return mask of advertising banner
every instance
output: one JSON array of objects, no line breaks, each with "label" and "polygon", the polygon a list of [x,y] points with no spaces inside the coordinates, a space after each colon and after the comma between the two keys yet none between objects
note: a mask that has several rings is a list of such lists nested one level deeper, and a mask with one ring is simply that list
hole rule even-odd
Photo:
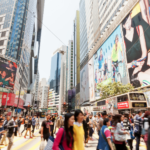
[{"label": "advertising banner", "polygon": [[94,80],[94,63],[93,65],[94,61],[93,63],[93,58],[89,61],[88,65],[89,79],[89,93],[90,97],[89,95],[90,101],[96,100],[95,99],[95,93]]},{"label": "advertising banner", "polygon": [[148,92],[144,92],[144,93],[146,97],[147,103],[147,107],[150,107],[150,91],[146,91]]},{"label": "advertising banner", "polygon": [[89,84],[88,69],[88,64],[86,64],[82,70],[80,72],[80,104],[81,104],[86,101],[89,100]]},{"label": "advertising banner", "polygon": [[7,106],[12,106],[17,107],[18,104],[18,108],[20,108],[25,109],[23,108],[24,102],[20,97],[19,102],[19,106],[18,103],[18,97],[16,97],[16,95],[12,93],[7,94],[9,93],[3,93],[2,96],[2,105],[5,106],[6,104],[6,99],[7,101]]},{"label": "advertising banner", "polygon": [[118,103],[118,109],[124,109],[129,108],[129,102],[128,101],[124,102]]},{"label": "advertising banner", "polygon": [[123,47],[123,41],[121,31],[121,26],[119,25],[115,30],[104,43],[98,50],[93,57],[94,61],[94,73],[95,91],[95,98],[98,99],[100,98],[100,91],[96,89],[97,85],[97,84],[101,83],[102,85],[106,85],[115,81],[116,82],[120,82],[124,84],[127,84],[128,82],[126,71],[125,53]]},{"label": "advertising banner", "polygon": [[17,64],[13,62],[6,59],[0,57],[0,86],[3,87],[8,87],[12,89],[14,89],[15,80],[17,68]]},{"label": "advertising banner", "polygon": [[150,9],[148,0],[141,0],[126,17],[123,21],[122,23],[124,42],[125,47],[127,62],[127,66],[129,74],[130,82],[134,87],[138,87],[143,86],[150,85],[150,13],[149,9]]},{"label": "advertising banner", "polygon": [[107,99],[106,100],[107,111],[108,115],[109,113],[116,114],[118,113],[117,100],[117,98],[109,98]]}]

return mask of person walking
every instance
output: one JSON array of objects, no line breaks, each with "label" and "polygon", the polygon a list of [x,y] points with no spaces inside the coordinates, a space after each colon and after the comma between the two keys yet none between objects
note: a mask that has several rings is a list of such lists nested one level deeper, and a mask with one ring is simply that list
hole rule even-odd
[{"label": "person walking", "polygon": [[25,135],[24,138],[26,138],[27,134],[28,130],[29,131],[29,135],[31,139],[32,138],[31,133],[32,119],[32,117],[30,115],[28,122]]},{"label": "person walking", "polygon": [[[123,126],[124,130],[128,132],[129,134],[131,131],[131,129],[132,127],[129,121],[129,114],[125,113],[127,114],[124,114]],[[128,145],[130,146],[130,150],[133,150],[133,139],[127,139]]]},{"label": "person walking", "polygon": [[146,145],[147,145],[147,150],[150,150],[150,115],[148,118],[148,126],[149,124],[148,133],[148,137]]},{"label": "person walking", "polygon": [[73,140],[74,138],[73,150],[84,150],[84,132],[83,125],[82,123],[84,118],[83,113],[81,110],[75,110],[75,115],[74,113],[75,119],[75,121],[73,127],[73,134],[74,132]]},{"label": "person walking", "polygon": [[64,121],[61,115],[60,115],[58,120],[57,121],[56,126],[58,129],[63,127],[64,125]]},{"label": "person walking", "polygon": [[7,150],[11,150],[11,148],[13,144],[13,138],[12,137],[14,133],[14,129],[18,126],[16,125],[14,125],[14,121],[10,119],[10,116],[7,116],[8,124],[7,122],[7,127],[8,133],[7,131],[8,145]]},{"label": "person walking", "polygon": [[51,118],[51,122],[50,126],[51,130],[51,136],[53,137],[54,136],[53,131],[54,133],[54,125],[55,121],[55,117],[54,114]]},{"label": "person walking", "polygon": [[[150,115],[150,111],[146,111],[143,118],[144,118],[143,121],[143,127],[142,132],[142,136],[144,136],[144,140],[147,147],[148,134],[149,124],[149,120],[148,119]],[[144,132],[144,133],[143,134],[143,132]]]},{"label": "person walking", "polygon": [[22,132],[21,131],[21,136],[25,130],[26,131],[28,123],[29,117],[27,114],[26,117],[24,120],[24,128]]},{"label": "person walking", "polygon": [[111,133],[109,129],[108,128],[110,125],[110,120],[107,118],[105,118],[103,122],[103,125],[99,133],[99,138],[98,143],[97,150],[101,149],[102,150],[113,150],[113,148],[111,140]]},{"label": "person walking", "polygon": [[36,119],[36,129],[39,129],[40,123],[40,119],[39,115]]},{"label": "person walking", "polygon": [[73,128],[74,118],[73,114],[72,114],[69,113],[65,115],[64,128],[60,128],[56,136],[56,138],[53,145],[52,150],[59,150],[59,146],[62,141],[62,145],[64,149],[65,150],[72,150],[73,146]]},{"label": "person walking", "polygon": [[6,147],[7,145],[7,139],[6,141],[7,129],[7,124],[9,120],[8,121],[8,117],[7,116],[3,123],[4,130],[6,131],[6,132],[3,133],[2,138],[0,144],[1,145],[3,145],[4,142]]},{"label": "person walking", "polygon": [[36,115],[34,115],[34,117],[32,119],[32,137],[34,137],[34,133],[36,122]]},{"label": "person walking", "polygon": [[84,116],[83,125],[84,133],[85,143],[85,147],[87,147],[86,143],[88,143],[89,134],[88,133],[88,124],[86,118],[87,118],[87,114],[85,112]]},{"label": "person walking", "polygon": [[[7,131],[4,130],[3,123],[4,121],[1,117],[0,120],[0,141],[2,137],[2,135]],[[1,147],[0,149],[1,150]]]},{"label": "person walking", "polygon": [[142,116],[142,112],[140,111],[138,111],[138,113],[134,118],[134,133],[136,140],[136,150],[139,150],[140,140],[142,130],[143,120],[141,117]]},{"label": "person walking", "polygon": [[14,126],[17,126],[13,128],[15,129],[13,130],[14,132],[12,138],[13,136],[13,140],[16,135],[17,137],[17,133],[18,129],[16,128],[18,128],[17,121],[17,116],[16,115],[12,117],[12,119]]},{"label": "person walking", "polygon": [[20,129],[22,121],[22,117],[20,116],[18,120],[17,119],[18,131],[17,129],[19,136],[20,138],[21,136],[21,134]]},{"label": "person walking", "polygon": [[123,121],[123,116],[118,114],[114,116],[114,121],[113,119],[115,128],[114,135],[114,141],[116,148],[116,150],[127,150],[125,140],[126,140],[125,135],[130,133],[126,132],[128,131],[124,131],[122,124],[121,126],[121,121]]},{"label": "person walking", "polygon": [[43,139],[47,141],[48,141],[48,139],[51,133],[50,126],[50,122],[49,118],[50,120],[50,115],[48,114],[46,114],[46,120],[43,121],[41,127],[41,139]]},{"label": "person walking", "polygon": [[107,117],[107,113],[105,111],[103,112],[102,113],[102,118],[99,119],[98,125],[97,130],[98,128],[98,134],[99,136],[99,132],[101,129],[102,128],[104,119]]},{"label": "person walking", "polygon": [[92,115],[89,115],[89,134],[90,140],[94,141],[93,140],[93,138],[92,137],[94,132],[93,127],[93,122]]}]

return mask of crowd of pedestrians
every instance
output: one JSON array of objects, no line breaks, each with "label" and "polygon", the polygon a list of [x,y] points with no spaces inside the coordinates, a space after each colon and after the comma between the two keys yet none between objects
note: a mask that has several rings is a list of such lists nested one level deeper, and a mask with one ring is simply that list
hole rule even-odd
[{"label": "crowd of pedestrians", "polygon": [[[15,136],[17,136],[21,137],[24,131],[25,131],[24,137],[25,139],[27,134],[29,131],[29,136],[31,139],[34,135],[35,126],[38,130],[39,129],[39,125],[40,121],[39,122],[39,117],[35,116],[33,117],[26,115],[26,117],[25,118],[21,116],[15,116],[15,115],[11,117],[12,116],[1,116],[0,114],[0,145],[4,145],[7,146],[7,150],[11,150],[11,149],[13,145],[13,141]],[[24,124],[24,128],[22,132],[21,131],[21,125]],[[8,140],[8,144],[7,142]]]},{"label": "crowd of pedestrians", "polygon": [[[76,110],[74,114],[67,113],[64,117],[60,116],[55,117],[48,114],[45,121],[43,121],[41,128],[41,137],[48,141],[49,141],[50,137],[56,135],[52,148],[54,150],[59,150],[61,144],[65,150],[84,150],[90,140],[94,141],[93,134],[98,134],[98,143],[95,149],[100,150],[133,150],[134,145],[133,144],[134,139],[136,143],[135,146],[135,150],[139,150],[140,145],[140,141],[144,142],[148,150],[150,150],[150,111],[143,112],[139,111],[135,114],[133,114],[126,112],[123,114],[115,114],[117,115],[109,114],[105,113],[107,112],[98,113],[94,116],[91,114],[85,114],[80,110]],[[55,122],[53,119],[51,118],[55,118]],[[54,125],[53,127],[50,125]]]},{"label": "crowd of pedestrians", "polygon": [[[39,129],[39,133],[41,134],[41,139],[48,143],[51,138],[49,137],[55,137],[51,150],[59,150],[61,145],[65,150],[83,150],[87,147],[87,143],[94,140],[93,134],[98,134],[98,143],[95,149],[100,150],[129,150],[127,149],[133,150],[133,144],[134,139],[136,142],[135,149],[139,150],[140,142],[141,140],[144,141],[147,148],[147,150],[150,150],[150,111],[143,112],[139,111],[135,114],[133,114],[126,112],[123,114],[115,114],[117,115],[109,114],[105,113],[107,112],[98,113],[94,116],[91,114],[85,114],[80,110],[76,110],[74,114],[68,113],[64,116],[52,115],[47,113],[44,121],[40,124],[40,119],[35,114],[33,117],[26,115],[26,117],[8,116],[0,116],[0,144],[7,146],[7,150],[9,150],[12,148],[14,136],[20,136],[18,137],[24,136],[25,139],[28,133],[30,139],[34,136],[35,129]],[[21,124],[24,128],[21,132]]]}]

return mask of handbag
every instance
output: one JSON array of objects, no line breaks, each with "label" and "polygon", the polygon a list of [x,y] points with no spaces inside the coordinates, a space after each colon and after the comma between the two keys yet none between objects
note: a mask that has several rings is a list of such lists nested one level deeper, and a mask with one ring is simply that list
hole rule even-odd
[{"label": "handbag", "polygon": [[39,150],[44,150],[45,146],[45,142],[43,138],[42,139],[40,145]]},{"label": "handbag", "polygon": [[123,134],[122,135],[118,133],[118,132],[116,128],[114,132],[114,137],[116,141],[121,141],[122,142],[126,141],[126,136],[127,135]]},{"label": "handbag", "polygon": [[[52,150],[53,145],[55,138],[54,139],[51,135],[48,140],[47,144],[44,150]],[[64,149],[62,145],[63,140],[64,136],[64,130],[63,133],[60,144],[59,143],[59,148],[60,150],[64,150]]]},{"label": "handbag", "polygon": [[[102,131],[100,131],[101,135],[106,142],[108,143],[106,137],[102,134]],[[113,150],[116,150],[115,144],[113,142],[112,144]],[[108,144],[108,145],[109,145],[110,144]],[[110,146],[109,147],[110,149]]]}]

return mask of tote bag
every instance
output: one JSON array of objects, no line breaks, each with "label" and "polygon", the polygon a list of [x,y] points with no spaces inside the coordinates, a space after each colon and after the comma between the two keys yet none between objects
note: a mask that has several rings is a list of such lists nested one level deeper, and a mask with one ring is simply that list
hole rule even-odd
[{"label": "tote bag", "polygon": [[[117,128],[116,128],[114,132],[114,137],[116,141],[122,141],[120,142],[126,141],[126,134],[119,134]],[[120,130],[125,131],[123,129]]]},{"label": "tote bag", "polygon": [[[54,138],[50,136],[48,140],[47,144],[44,150],[52,150],[53,144],[55,139]],[[64,150],[63,146],[62,145],[63,140],[64,136],[64,130],[63,133],[60,144],[59,143],[59,148],[60,150]]]}]

